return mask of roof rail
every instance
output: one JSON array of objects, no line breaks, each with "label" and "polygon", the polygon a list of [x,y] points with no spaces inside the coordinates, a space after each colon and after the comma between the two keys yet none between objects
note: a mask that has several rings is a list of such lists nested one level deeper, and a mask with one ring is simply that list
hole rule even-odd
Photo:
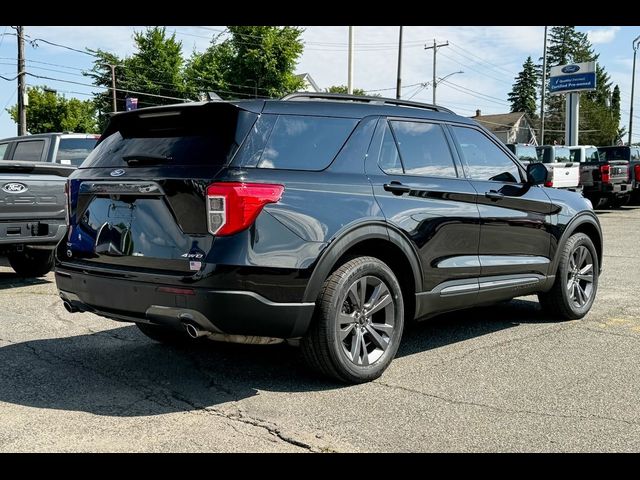
[{"label": "roof rail", "polygon": [[280,100],[312,100],[316,99],[321,100],[327,100],[378,104],[402,106],[425,109],[439,112],[454,113],[453,111],[441,106],[412,101],[388,98],[384,97],[367,96],[332,93],[300,92],[296,92],[285,96]]}]

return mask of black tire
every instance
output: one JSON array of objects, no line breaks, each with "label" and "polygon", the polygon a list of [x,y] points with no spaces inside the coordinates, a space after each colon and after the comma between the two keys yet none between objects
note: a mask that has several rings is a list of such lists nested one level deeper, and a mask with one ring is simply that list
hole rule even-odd
[{"label": "black tire", "polygon": [[10,264],[13,269],[19,276],[27,278],[36,277],[40,277],[45,275],[52,270],[54,263],[54,254],[53,250],[37,250],[27,249],[21,252],[13,252],[8,255],[8,259]]},{"label": "black tire", "polygon": [[[579,319],[585,316],[591,308],[597,292],[599,269],[598,257],[592,240],[585,233],[576,233],[569,238],[561,252],[556,278],[552,289],[548,292],[538,295],[540,303],[544,311],[554,318],[565,320]],[[574,268],[575,257],[584,247],[588,252],[584,262]],[[585,268],[591,261],[591,287],[586,279],[589,275]],[[589,297],[581,305],[582,297],[577,289],[578,288]],[[575,271],[583,269],[584,274],[576,274]],[[572,286],[577,281],[578,287]]]},{"label": "black tire", "polygon": [[[404,306],[401,288],[394,274],[386,264],[374,257],[357,257],[343,264],[327,278],[316,302],[316,309],[311,327],[301,342],[301,348],[305,361],[311,368],[324,375],[346,383],[363,383],[376,379],[384,372],[395,356],[401,339],[404,323]],[[347,325],[343,330],[339,325]]]},{"label": "black tire", "polygon": [[188,336],[187,331],[178,330],[173,328],[144,323],[136,323],[136,325],[143,334],[149,338],[157,342],[170,345],[184,345],[198,341],[198,339],[194,339]]},{"label": "black tire", "polygon": [[623,206],[628,204],[630,200],[630,195],[624,195],[622,196],[618,196],[611,200],[611,204],[612,208],[617,209],[621,208]]}]

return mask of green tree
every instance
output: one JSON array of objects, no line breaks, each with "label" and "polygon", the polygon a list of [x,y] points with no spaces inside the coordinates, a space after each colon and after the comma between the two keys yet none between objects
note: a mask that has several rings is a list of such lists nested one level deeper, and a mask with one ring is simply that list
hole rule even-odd
[{"label": "green tree", "polygon": [[229,26],[230,37],[221,41],[219,36],[213,38],[211,46],[202,54],[194,53],[188,62],[185,72],[185,79],[190,95],[199,92],[213,91],[223,98],[279,97],[302,88],[302,80],[294,74],[296,63],[303,50],[301,38],[302,30],[296,27],[258,26]]},{"label": "green tree", "polygon": [[[44,87],[28,87],[28,94],[29,104],[27,108],[27,129],[30,134],[69,131],[87,133],[94,133],[98,132],[95,103],[91,100],[79,100],[75,98],[68,99]],[[7,110],[15,122],[18,120],[18,109],[16,104]]]},{"label": "green tree", "polygon": [[538,79],[536,71],[536,67],[530,55],[523,65],[523,68],[516,78],[512,89],[508,96],[509,101],[511,104],[511,112],[524,112],[532,118],[537,118],[536,111],[536,106],[538,83]]},{"label": "green tree", "polygon": [[[332,93],[347,94],[348,90],[348,87],[344,85],[334,85],[326,89],[327,94],[328,93]],[[356,95],[360,95],[364,96],[368,95],[366,91],[362,89],[358,88],[354,88],[353,90],[353,94]]]},{"label": "green tree", "polygon": [[103,129],[108,119],[108,113],[112,111],[111,70],[109,65],[115,65],[116,79],[116,103],[118,111],[126,110],[126,96],[138,97],[140,106],[160,105],[180,102],[187,99],[184,75],[184,59],[182,55],[182,43],[175,38],[175,34],[169,36],[164,27],[149,27],[144,31],[134,33],[135,52],[132,56],[122,59],[108,52],[100,50],[95,51],[96,58],[92,70],[85,74],[91,77],[95,85],[106,87],[107,91],[96,94],[95,101],[100,113],[100,125]]}]

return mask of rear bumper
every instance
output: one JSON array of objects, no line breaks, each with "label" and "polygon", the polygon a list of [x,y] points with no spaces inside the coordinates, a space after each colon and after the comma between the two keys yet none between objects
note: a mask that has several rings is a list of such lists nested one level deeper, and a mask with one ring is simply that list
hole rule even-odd
[{"label": "rear bumper", "polygon": [[60,297],[78,310],[90,312],[119,321],[151,323],[181,328],[184,321],[197,323],[203,330],[227,334],[261,336],[281,338],[295,338],[304,335],[309,325],[315,307],[315,303],[285,303],[273,302],[254,292],[246,291],[214,290],[186,285],[182,287],[192,290],[193,294],[166,293],[158,290],[162,287],[176,288],[175,286],[113,278],[83,272],[69,271],[58,268],[55,275]]},{"label": "rear bumper", "polygon": [[64,219],[54,220],[47,220],[5,221],[0,222],[0,246],[7,245],[35,245],[33,244],[55,246],[64,236],[66,232],[66,224]]},{"label": "rear bumper", "polygon": [[608,196],[612,197],[625,195],[631,193],[632,189],[632,183],[604,184],[599,183],[599,184],[592,187],[584,187],[584,195],[599,196]]}]

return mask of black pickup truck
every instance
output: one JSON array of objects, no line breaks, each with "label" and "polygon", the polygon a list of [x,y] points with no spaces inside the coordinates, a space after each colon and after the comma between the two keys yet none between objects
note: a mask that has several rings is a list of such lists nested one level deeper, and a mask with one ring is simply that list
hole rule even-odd
[{"label": "black pickup truck", "polygon": [[580,183],[583,187],[583,195],[591,201],[594,208],[604,207],[608,205],[617,208],[629,202],[632,185],[630,179],[629,162],[624,160],[615,160],[609,159],[594,146],[571,146],[571,161],[580,162]]},{"label": "black pickup truck", "polygon": [[21,277],[34,277],[44,275],[53,268],[53,249],[66,233],[66,207],[65,186],[67,178],[92,150],[97,140],[96,135],[52,133],[19,137],[0,140],[0,255],[6,255],[12,267]]}]

